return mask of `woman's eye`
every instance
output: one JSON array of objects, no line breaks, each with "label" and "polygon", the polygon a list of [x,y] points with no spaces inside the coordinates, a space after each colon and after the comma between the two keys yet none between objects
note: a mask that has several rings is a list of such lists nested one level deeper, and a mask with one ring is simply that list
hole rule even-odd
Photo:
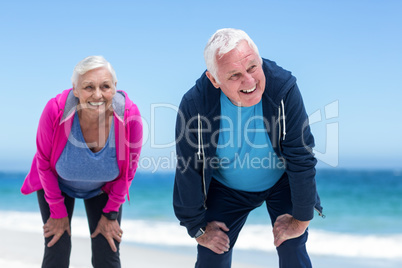
[{"label": "woman's eye", "polygon": [[87,86],[83,89],[90,90],[92,89],[92,86]]},{"label": "woman's eye", "polygon": [[112,87],[108,84],[105,84],[101,86],[101,89],[104,91],[106,91],[110,89]]}]

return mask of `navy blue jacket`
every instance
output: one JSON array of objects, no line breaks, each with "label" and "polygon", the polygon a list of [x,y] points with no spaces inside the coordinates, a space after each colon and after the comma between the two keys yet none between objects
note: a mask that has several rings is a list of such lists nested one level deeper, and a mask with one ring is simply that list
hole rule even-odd
[{"label": "navy blue jacket", "polygon": [[[189,235],[193,237],[200,227],[206,226],[205,216],[206,208],[206,200],[213,170],[216,165],[216,149],[219,135],[220,123],[220,98],[221,90],[214,87],[204,72],[193,87],[183,96],[179,109],[176,124],[176,143],[177,163],[174,187],[173,205],[175,213],[181,224],[187,228]],[[309,126],[308,119],[300,92],[297,86],[295,77],[272,61],[263,59],[263,69],[266,79],[266,86],[262,97],[263,113],[266,121],[265,125],[273,147],[279,158],[284,161],[291,190],[293,209],[292,217],[302,221],[307,221],[313,218],[315,207],[321,215],[322,210],[316,189],[315,176],[315,170],[316,160],[312,152],[314,144],[314,139]]]}]

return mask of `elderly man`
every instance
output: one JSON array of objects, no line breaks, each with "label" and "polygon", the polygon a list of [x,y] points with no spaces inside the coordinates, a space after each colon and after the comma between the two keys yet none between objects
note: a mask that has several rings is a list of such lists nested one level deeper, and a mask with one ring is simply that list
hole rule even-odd
[{"label": "elderly man", "polygon": [[311,263],[305,247],[308,235],[307,228],[316,208],[320,215],[322,211],[316,190],[315,177],[316,160],[311,152],[314,143],[301,95],[296,84],[296,78],[270,60],[262,59],[255,44],[244,31],[233,29],[220,29],[212,36],[206,46],[204,53],[207,70],[197,81],[195,86],[186,93],[181,102],[176,124],[177,154],[178,159],[174,189],[174,207],[176,216],[187,229],[189,235],[198,241],[198,255],[195,267],[231,267],[232,250],[250,211],[260,206],[265,202],[273,227],[274,241],[279,257],[279,266],[288,268],[311,267]]}]

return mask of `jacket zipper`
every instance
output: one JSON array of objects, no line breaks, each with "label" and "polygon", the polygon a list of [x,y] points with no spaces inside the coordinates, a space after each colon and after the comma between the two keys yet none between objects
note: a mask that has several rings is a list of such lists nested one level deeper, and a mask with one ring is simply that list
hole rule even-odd
[{"label": "jacket zipper", "polygon": [[[281,108],[279,105],[278,112],[278,123],[279,127],[278,140],[278,149],[281,156],[282,158],[281,145],[282,130],[281,121]],[[315,207],[313,208],[317,211],[318,215],[324,219],[327,217],[321,211]]]}]

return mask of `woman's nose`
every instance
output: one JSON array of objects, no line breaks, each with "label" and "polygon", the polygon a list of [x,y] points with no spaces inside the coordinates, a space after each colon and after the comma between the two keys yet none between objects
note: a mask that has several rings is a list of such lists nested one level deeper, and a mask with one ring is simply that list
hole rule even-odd
[{"label": "woman's nose", "polygon": [[102,96],[101,89],[98,87],[96,87],[93,95],[95,97],[93,98],[100,99]]}]

